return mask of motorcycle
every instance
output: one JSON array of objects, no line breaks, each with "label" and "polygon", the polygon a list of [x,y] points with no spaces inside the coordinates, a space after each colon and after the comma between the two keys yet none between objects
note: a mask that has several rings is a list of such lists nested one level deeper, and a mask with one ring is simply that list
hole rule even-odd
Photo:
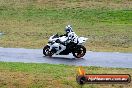
[{"label": "motorcycle", "polygon": [[[56,35],[52,35],[49,39],[49,41],[47,45],[45,46],[44,46],[43,50],[43,54],[46,56],[50,56],[50,57],[55,54],[59,49],[60,51],[60,43],[64,44],[66,47],[67,48],[58,54],[61,55],[67,55],[71,53],[72,53],[75,58],[80,58],[84,56],[86,52],[86,49],[83,45],[86,41],[88,38],[83,37],[79,37],[78,39],[78,43],[70,42],[66,44],[65,43],[66,39],[67,41],[67,37],[65,36],[60,37],[57,33]],[[50,50],[50,46],[53,45],[55,46]]]}]

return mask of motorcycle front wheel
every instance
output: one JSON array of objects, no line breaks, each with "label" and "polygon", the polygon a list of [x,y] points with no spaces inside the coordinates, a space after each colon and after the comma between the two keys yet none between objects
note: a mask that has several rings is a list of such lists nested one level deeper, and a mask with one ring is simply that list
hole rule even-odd
[{"label": "motorcycle front wheel", "polygon": [[48,50],[50,49],[50,48],[47,44],[43,49],[43,54],[46,56],[50,56],[50,57],[54,54]]},{"label": "motorcycle front wheel", "polygon": [[84,56],[86,52],[86,48],[84,46],[80,45],[75,48],[75,49],[72,53],[74,57],[79,58],[83,57]]}]

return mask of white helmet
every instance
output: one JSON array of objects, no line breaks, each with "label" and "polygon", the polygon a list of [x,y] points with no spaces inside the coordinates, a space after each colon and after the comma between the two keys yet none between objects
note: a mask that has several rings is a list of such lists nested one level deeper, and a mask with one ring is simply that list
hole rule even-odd
[{"label": "white helmet", "polygon": [[71,25],[67,25],[65,28],[66,33],[73,32],[72,27]]}]

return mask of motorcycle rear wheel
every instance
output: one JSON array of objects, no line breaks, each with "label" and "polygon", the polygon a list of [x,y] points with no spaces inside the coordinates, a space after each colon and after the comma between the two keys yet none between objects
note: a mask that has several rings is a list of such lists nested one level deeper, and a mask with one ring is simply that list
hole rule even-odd
[{"label": "motorcycle rear wheel", "polygon": [[79,58],[83,57],[84,56],[86,52],[86,48],[84,46],[80,45],[79,47],[78,45],[72,53],[74,57]]}]

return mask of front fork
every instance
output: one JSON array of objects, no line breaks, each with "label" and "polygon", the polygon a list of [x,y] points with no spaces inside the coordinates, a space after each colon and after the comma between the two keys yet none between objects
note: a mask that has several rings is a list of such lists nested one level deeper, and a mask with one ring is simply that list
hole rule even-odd
[{"label": "front fork", "polygon": [[52,45],[48,43],[47,46],[49,46],[49,51],[53,50],[52,49]]},{"label": "front fork", "polygon": [[47,45],[49,48],[48,53],[47,51],[47,55],[51,57],[54,53],[50,50],[52,50],[51,44],[48,43]]}]

